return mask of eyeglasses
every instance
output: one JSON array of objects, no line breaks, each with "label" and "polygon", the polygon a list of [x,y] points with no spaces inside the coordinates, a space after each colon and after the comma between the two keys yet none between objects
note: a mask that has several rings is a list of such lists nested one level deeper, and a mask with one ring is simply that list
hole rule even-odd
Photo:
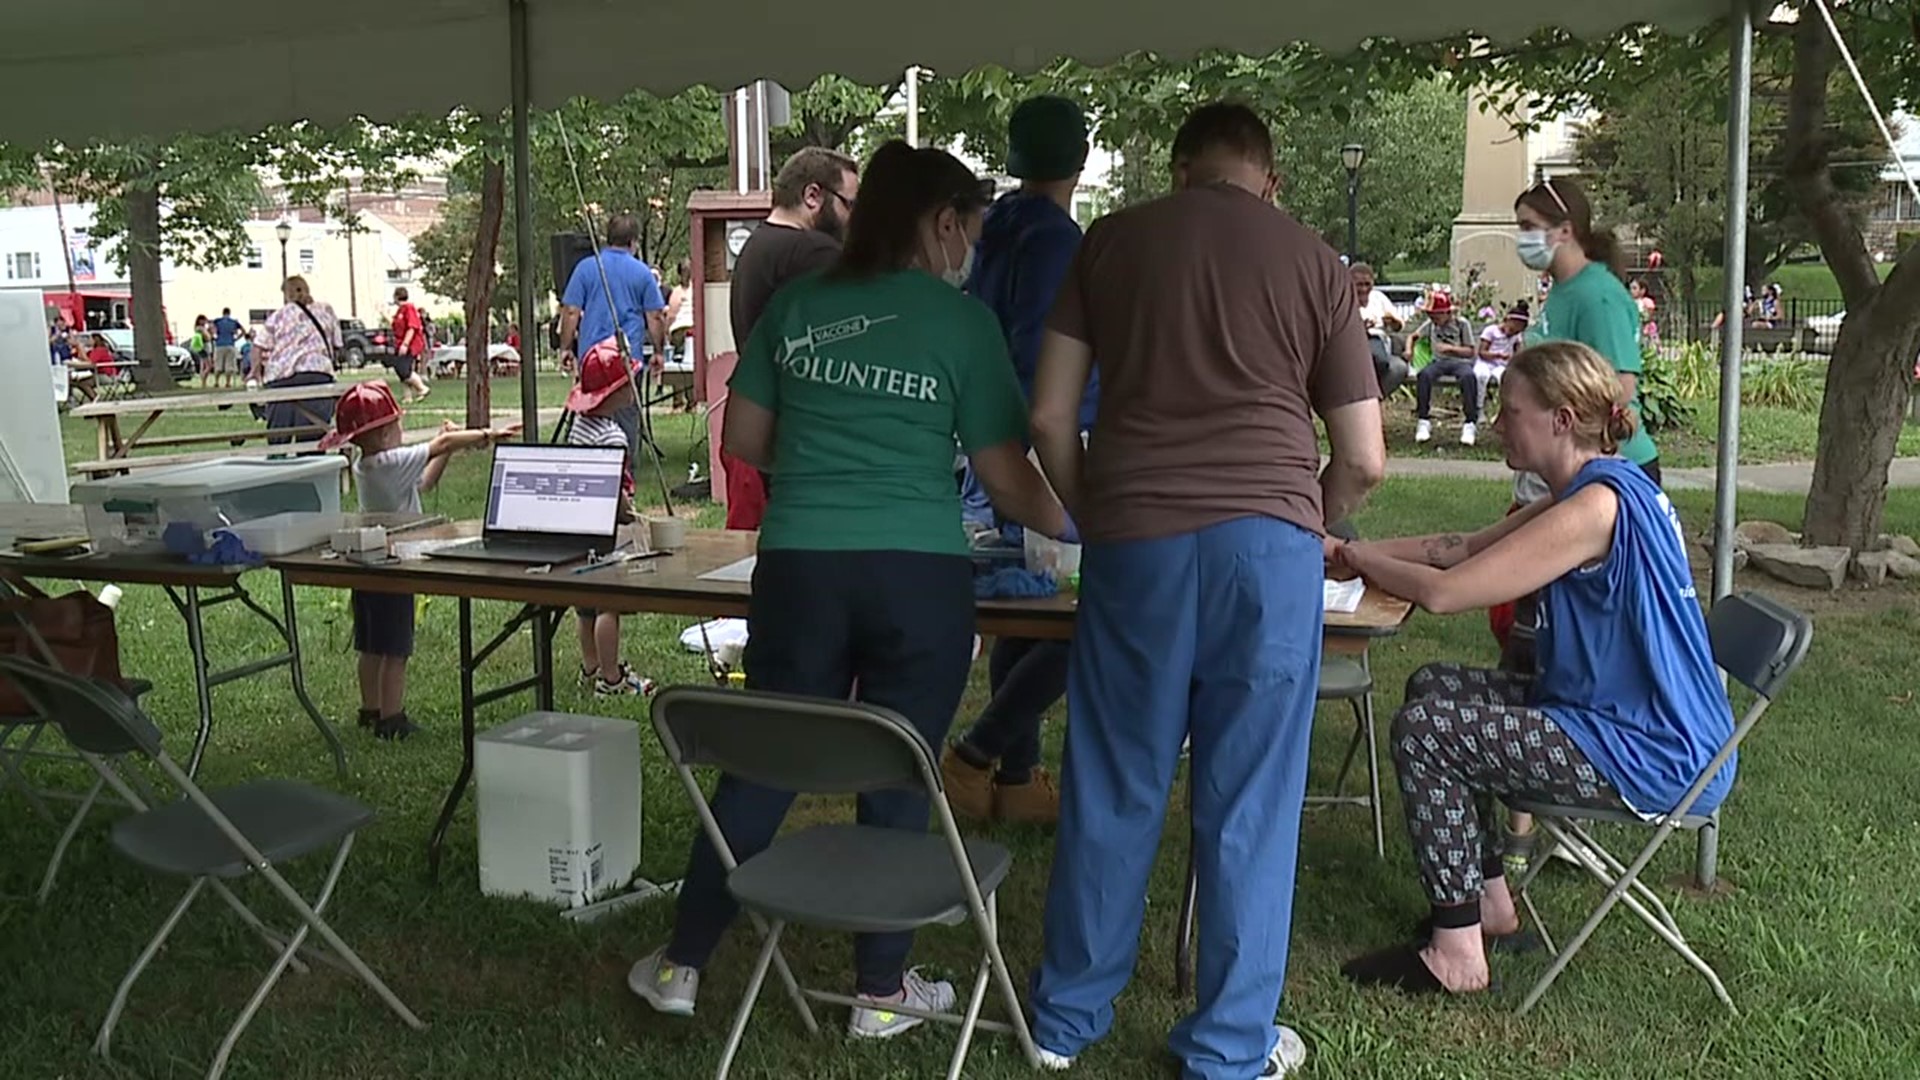
[{"label": "eyeglasses", "polygon": [[855,203],[854,199],[849,198],[840,192],[834,189],[822,188],[824,193],[839,201],[848,212],[852,212],[854,208]]}]

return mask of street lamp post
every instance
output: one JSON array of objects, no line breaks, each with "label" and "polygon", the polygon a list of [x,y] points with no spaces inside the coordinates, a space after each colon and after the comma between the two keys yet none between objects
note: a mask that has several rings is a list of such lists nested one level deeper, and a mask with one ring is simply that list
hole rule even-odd
[{"label": "street lamp post", "polygon": [[283,220],[275,226],[275,231],[280,247],[280,262],[281,274],[283,282],[289,275],[288,269],[287,248],[293,230],[289,222]]},{"label": "street lamp post", "polygon": [[1347,175],[1348,217],[1347,252],[1349,265],[1358,261],[1358,246],[1357,225],[1359,177],[1366,155],[1364,145],[1351,143],[1341,148],[1341,159]]}]

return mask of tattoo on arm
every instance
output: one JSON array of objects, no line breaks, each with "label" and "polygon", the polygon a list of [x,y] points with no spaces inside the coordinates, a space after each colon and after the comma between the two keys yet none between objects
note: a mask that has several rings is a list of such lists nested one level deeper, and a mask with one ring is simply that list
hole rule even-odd
[{"label": "tattoo on arm", "polygon": [[1466,545],[1466,538],[1458,533],[1433,536],[1423,543],[1423,554],[1427,563],[1432,566],[1444,569],[1453,565]]}]

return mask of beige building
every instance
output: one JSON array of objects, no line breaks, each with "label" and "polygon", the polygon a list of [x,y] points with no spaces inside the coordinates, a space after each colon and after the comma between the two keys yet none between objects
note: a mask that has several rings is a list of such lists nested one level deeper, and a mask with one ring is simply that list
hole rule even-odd
[{"label": "beige building", "polygon": [[[349,237],[336,222],[314,218],[286,218],[285,270],[306,277],[315,298],[329,303],[341,318],[357,318],[371,325],[382,325],[391,317],[393,288],[404,284],[416,302],[435,315],[459,309],[456,300],[426,295],[414,280],[411,243],[405,235],[374,213],[361,213],[362,230]],[[168,313],[177,334],[190,333],[195,315],[217,316],[222,308],[232,308],[235,317],[248,324],[259,323],[281,304],[282,245],[278,235],[281,221],[254,220],[244,226],[251,246],[238,265],[207,271],[176,267],[164,283]]]}]

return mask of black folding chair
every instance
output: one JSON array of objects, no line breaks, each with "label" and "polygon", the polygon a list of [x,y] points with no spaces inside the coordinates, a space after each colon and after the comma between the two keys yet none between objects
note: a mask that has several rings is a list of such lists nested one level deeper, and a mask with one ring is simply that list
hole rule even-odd
[{"label": "black folding chair", "polygon": [[[1716,663],[1733,679],[1757,695],[1725,742],[1672,811],[1651,817],[1540,802],[1516,801],[1512,809],[1533,814],[1552,844],[1566,845],[1576,856],[1576,861],[1609,890],[1566,947],[1555,949],[1554,961],[1523,1000],[1518,1012],[1525,1014],[1538,1002],[1610,912],[1621,902],[1707,979],[1718,998],[1737,1014],[1731,997],[1714,969],[1687,943],[1668,907],[1638,878],[1674,831],[1695,831],[1714,825],[1714,815],[1692,813],[1697,801],[1775,699],[1808,651],[1814,630],[1810,618],[1751,591],[1719,601],[1710,612],[1708,628]],[[1652,829],[1653,835],[1630,864],[1622,864],[1583,826],[1594,821]],[[1535,858],[1515,889],[1550,949],[1554,948],[1528,890],[1546,859]]]}]

